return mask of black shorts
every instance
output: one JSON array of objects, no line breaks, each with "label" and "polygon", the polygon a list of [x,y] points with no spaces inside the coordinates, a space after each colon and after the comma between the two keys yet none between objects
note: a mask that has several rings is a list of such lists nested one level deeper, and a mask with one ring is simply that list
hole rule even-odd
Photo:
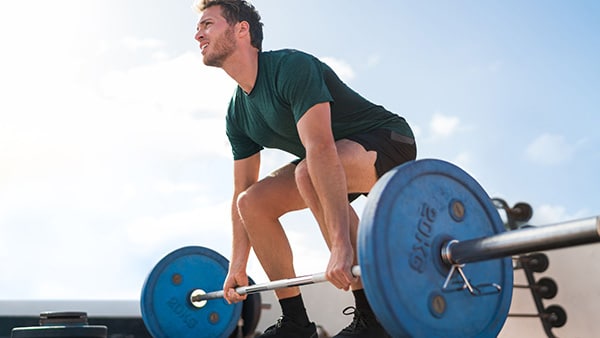
[{"label": "black shorts", "polygon": [[[390,130],[381,128],[382,129],[376,129],[366,133],[352,135],[345,138],[361,144],[367,151],[374,151],[378,154],[374,165],[378,179],[394,167],[409,161],[416,159],[416,144],[414,139],[397,133]],[[348,195],[349,201],[353,201],[361,195],[366,195],[366,193],[352,193]],[[298,159],[291,163],[298,164],[302,159]]]}]

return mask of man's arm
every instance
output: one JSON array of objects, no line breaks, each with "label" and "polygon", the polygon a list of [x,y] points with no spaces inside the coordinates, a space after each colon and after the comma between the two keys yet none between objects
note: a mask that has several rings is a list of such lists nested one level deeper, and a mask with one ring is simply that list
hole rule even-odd
[{"label": "man's arm", "polygon": [[339,158],[331,126],[331,114],[329,102],[315,104],[306,112],[298,122],[297,126],[300,138],[306,150],[306,159],[310,178],[320,202],[328,238],[331,248],[331,255],[327,270],[327,278],[338,288],[348,289],[354,278],[350,271],[353,262],[354,254],[350,239],[349,226],[349,208],[347,196],[347,184],[343,166]]},{"label": "man's arm", "polygon": [[237,209],[237,201],[239,194],[243,192],[258,180],[260,164],[260,153],[257,153],[247,158],[234,161],[233,169],[234,183],[234,191],[231,206],[232,232],[232,255],[229,269],[229,273],[224,284],[225,299],[230,302],[239,302],[245,298],[238,295],[233,289],[238,286],[247,284],[247,276],[246,271],[248,258],[251,247],[250,242]]}]

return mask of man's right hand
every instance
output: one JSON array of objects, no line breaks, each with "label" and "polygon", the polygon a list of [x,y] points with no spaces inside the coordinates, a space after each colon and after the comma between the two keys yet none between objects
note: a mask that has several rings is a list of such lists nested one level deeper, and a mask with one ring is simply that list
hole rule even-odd
[{"label": "man's right hand", "polygon": [[230,270],[225,280],[223,288],[224,294],[224,298],[229,304],[238,302],[243,301],[247,298],[247,295],[239,295],[235,290],[235,288],[248,285],[248,277],[246,271],[232,271]]}]

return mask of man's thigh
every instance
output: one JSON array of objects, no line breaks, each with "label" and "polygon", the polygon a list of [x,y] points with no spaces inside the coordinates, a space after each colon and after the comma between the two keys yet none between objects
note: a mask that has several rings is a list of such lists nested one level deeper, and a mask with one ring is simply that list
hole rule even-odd
[{"label": "man's thigh", "polygon": [[336,144],[339,158],[345,170],[348,193],[361,193],[368,192],[377,179],[377,174],[374,166],[377,156],[376,152],[367,150],[357,142],[346,139],[337,140]]},{"label": "man's thigh", "polygon": [[261,200],[261,204],[265,206],[271,212],[281,215],[291,211],[299,210],[307,207],[299,193],[295,180],[294,173],[296,165],[292,163],[288,163],[272,172],[268,175],[257,182],[246,191],[254,197]]},{"label": "man's thigh", "polygon": [[368,193],[378,178],[393,168],[401,164],[416,159],[416,145],[414,139],[403,136],[386,129],[377,129],[367,133],[349,136],[345,139],[337,141],[338,149],[338,153],[346,170],[349,192],[361,192]]}]

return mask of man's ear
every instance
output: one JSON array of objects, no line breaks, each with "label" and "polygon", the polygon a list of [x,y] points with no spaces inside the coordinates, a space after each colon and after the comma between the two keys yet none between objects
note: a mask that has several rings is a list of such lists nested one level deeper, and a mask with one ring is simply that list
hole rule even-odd
[{"label": "man's ear", "polygon": [[245,35],[249,35],[250,33],[250,26],[248,22],[246,21],[242,21],[237,24],[238,25],[238,29],[237,32],[240,37]]}]

